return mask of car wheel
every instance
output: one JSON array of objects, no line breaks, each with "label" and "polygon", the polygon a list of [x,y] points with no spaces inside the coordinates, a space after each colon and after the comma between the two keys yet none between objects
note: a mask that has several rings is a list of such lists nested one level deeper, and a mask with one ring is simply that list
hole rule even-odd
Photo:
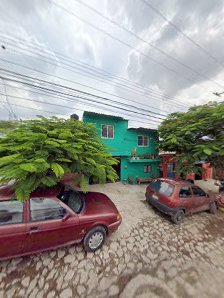
[{"label": "car wheel", "polygon": [[106,231],[104,227],[100,226],[99,226],[90,230],[86,235],[84,239],[84,247],[85,251],[90,252],[94,252],[100,248],[101,248],[105,241],[106,235]]},{"label": "car wheel", "polygon": [[179,210],[171,216],[172,221],[176,224],[180,224],[183,220],[185,216],[185,214],[183,210]]},{"label": "car wheel", "polygon": [[215,202],[212,202],[210,205],[209,211],[211,212],[209,213],[215,214],[217,211],[217,206]]}]

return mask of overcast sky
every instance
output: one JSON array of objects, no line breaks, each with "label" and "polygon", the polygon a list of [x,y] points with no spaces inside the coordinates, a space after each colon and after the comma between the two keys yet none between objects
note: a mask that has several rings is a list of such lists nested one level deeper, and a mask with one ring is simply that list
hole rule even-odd
[{"label": "overcast sky", "polygon": [[[69,93],[74,95],[68,100],[62,96],[50,94],[17,82],[5,80],[0,80],[0,119],[8,119],[10,107],[6,102],[6,92],[12,109],[18,119],[32,119],[38,114],[46,116],[55,115],[65,117],[75,112],[81,117],[83,110],[93,111],[121,116],[131,119],[130,125],[139,126],[156,127],[163,115],[175,111],[185,111],[190,105],[206,103],[210,100],[221,100],[211,93],[224,91],[224,2],[220,0],[159,0],[81,0],[95,10],[95,12],[76,0],[31,0],[0,0],[0,67],[5,69],[74,88],[113,100],[113,102],[85,95],[80,98],[76,97],[74,90],[70,89]],[[0,75],[7,78],[13,78],[8,74],[0,69]],[[113,21],[112,23],[96,13],[97,11]],[[121,109],[113,108],[123,102],[130,106],[120,105]],[[96,100],[111,106],[97,105]],[[57,103],[57,107],[43,102]],[[53,86],[55,91],[66,91]],[[154,113],[147,117],[147,110]],[[171,21],[174,26],[170,25],[165,19]],[[38,83],[45,88],[50,86]]]}]

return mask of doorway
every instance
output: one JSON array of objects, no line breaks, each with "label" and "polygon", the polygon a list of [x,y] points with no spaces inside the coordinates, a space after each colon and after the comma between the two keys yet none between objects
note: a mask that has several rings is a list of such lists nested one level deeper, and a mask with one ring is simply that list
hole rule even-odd
[{"label": "doorway", "polygon": [[[195,180],[202,180],[202,172],[200,173],[195,174]],[[202,164],[195,164],[197,167],[202,168]]]},{"label": "doorway", "polygon": [[118,164],[113,166],[113,167],[117,174],[119,178],[120,181],[121,177],[121,157],[113,157],[116,158],[118,160]]}]

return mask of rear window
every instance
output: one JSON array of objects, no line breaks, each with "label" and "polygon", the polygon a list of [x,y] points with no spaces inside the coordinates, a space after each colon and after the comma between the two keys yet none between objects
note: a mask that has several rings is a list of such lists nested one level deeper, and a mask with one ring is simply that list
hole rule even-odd
[{"label": "rear window", "polygon": [[166,196],[171,196],[173,193],[174,189],[174,185],[172,185],[167,182],[162,181],[158,180],[153,180],[155,181],[152,181],[149,185],[150,188],[157,192]]},{"label": "rear window", "polygon": [[83,208],[84,204],[84,195],[80,192],[79,192],[72,190],[68,190],[63,192],[60,198],[60,200],[73,210],[76,213],[80,213]]}]

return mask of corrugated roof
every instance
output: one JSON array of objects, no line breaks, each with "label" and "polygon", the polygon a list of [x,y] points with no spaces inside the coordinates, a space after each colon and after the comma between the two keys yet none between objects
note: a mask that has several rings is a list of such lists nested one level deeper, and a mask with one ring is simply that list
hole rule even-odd
[{"label": "corrugated roof", "polygon": [[128,128],[129,130],[142,131],[153,131],[157,132],[157,130],[155,129],[147,128],[143,127],[140,127],[136,128]]},{"label": "corrugated roof", "polygon": [[119,116],[110,115],[106,114],[98,113],[94,112],[84,111],[83,116],[83,117],[87,115],[94,116],[98,116],[96,117],[100,116],[98,117],[102,116],[106,118],[115,118],[120,120],[124,120],[128,121],[128,120],[123,118]]}]

